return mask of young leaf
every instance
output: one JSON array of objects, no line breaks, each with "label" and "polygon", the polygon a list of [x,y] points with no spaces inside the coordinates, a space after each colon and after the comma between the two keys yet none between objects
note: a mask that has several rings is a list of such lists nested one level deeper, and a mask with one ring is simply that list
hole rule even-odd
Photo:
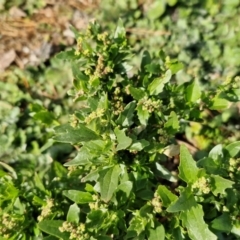
[{"label": "young leaf", "polygon": [[132,141],[132,139],[126,136],[124,130],[121,130],[117,128],[115,128],[114,132],[115,132],[117,139],[118,144],[116,148],[116,152],[117,151],[123,150],[127,148],[131,145]]},{"label": "young leaf", "polygon": [[189,236],[192,240],[217,240],[217,236],[211,232],[208,228],[207,224],[204,221],[203,217],[204,215],[201,205],[197,204],[196,206],[191,207],[191,209],[184,211],[180,214],[180,220],[181,218],[183,224],[187,229]]},{"label": "young leaf", "polygon": [[80,210],[76,203],[72,204],[69,208],[67,215],[67,220],[68,222],[72,222],[78,224],[79,222],[79,218]]},{"label": "young leaf", "polygon": [[186,92],[186,100],[189,102],[195,103],[200,99],[201,95],[201,91],[198,80],[195,80],[187,87]]},{"label": "young leaf", "polygon": [[81,124],[78,128],[74,128],[69,125],[70,124],[64,124],[66,125],[59,126],[55,128],[56,135],[53,139],[56,141],[60,142],[76,144],[77,143],[89,141],[94,140],[96,140],[100,138],[95,132]]},{"label": "young leaf", "polygon": [[105,202],[109,202],[118,186],[118,182],[119,176],[121,172],[119,165],[115,165],[115,166],[105,169],[99,172],[99,181],[100,187],[101,199]]},{"label": "young leaf", "polygon": [[172,76],[172,74],[170,70],[167,70],[164,76],[154,79],[150,84],[148,88],[148,90],[151,96],[152,95],[156,95],[162,92],[163,88],[164,88],[165,84],[169,82]]},{"label": "young leaf", "polygon": [[159,225],[154,229],[150,228],[149,231],[150,232],[149,237],[148,239],[151,240],[164,240],[165,238],[165,230],[163,226],[164,225]]},{"label": "young leaf", "polygon": [[168,212],[174,212],[185,211],[191,209],[192,207],[197,205],[197,204],[192,193],[190,189],[186,188],[185,188],[183,192],[181,192],[180,196],[175,202],[171,203],[171,204],[167,209]]},{"label": "young leaf", "polygon": [[171,204],[177,200],[177,196],[172,193],[171,191],[166,188],[166,186],[160,185],[157,190],[157,193],[158,195],[161,199],[164,207],[168,207]]},{"label": "young leaf", "polygon": [[124,110],[120,115],[116,122],[119,125],[121,125],[125,127],[128,126],[128,127],[132,125],[133,123],[132,118],[133,118],[136,105],[136,103],[137,102],[133,101],[128,104],[127,105],[124,109]]},{"label": "young leaf", "polygon": [[219,194],[224,194],[226,189],[228,188],[232,188],[232,185],[235,183],[231,181],[223,178],[217,175],[213,175],[212,177],[212,181],[213,181],[211,185],[213,187],[213,191],[212,191],[215,196],[217,196]]},{"label": "young leaf", "polygon": [[93,202],[94,201],[91,194],[90,193],[76,190],[64,190],[63,192],[63,196],[64,195],[68,198],[74,202],[78,204],[85,204],[91,202]]},{"label": "young leaf", "polygon": [[186,146],[185,145],[181,145],[180,150],[180,157],[179,174],[179,178],[180,178],[184,181],[189,184],[194,182],[197,180],[198,168],[196,165],[196,163],[189,152]]},{"label": "young leaf", "polygon": [[64,240],[69,240],[70,234],[67,232],[60,232],[59,227],[61,227],[64,221],[56,220],[44,220],[38,223],[38,228],[44,232],[56,237],[57,237]]}]

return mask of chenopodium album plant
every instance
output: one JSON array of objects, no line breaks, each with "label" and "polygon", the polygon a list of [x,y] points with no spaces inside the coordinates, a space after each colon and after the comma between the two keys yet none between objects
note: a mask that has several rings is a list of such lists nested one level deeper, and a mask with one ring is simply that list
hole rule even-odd
[{"label": "chenopodium album plant", "polygon": [[[240,236],[240,228],[238,204],[240,199],[238,194],[240,161],[239,156],[240,142],[235,142],[225,147],[218,145],[204,158],[196,162],[185,145],[177,146],[175,134],[183,132],[189,121],[201,121],[204,117],[204,109],[220,110],[228,107],[230,99],[233,101],[238,89],[230,86],[236,79],[227,80],[219,89],[203,92],[197,80],[178,85],[174,75],[183,67],[180,63],[165,56],[161,51],[153,57],[145,50],[142,56],[141,66],[138,68],[130,66],[132,54],[127,41],[124,28],[119,24],[113,35],[103,31],[98,24],[92,22],[84,34],[76,32],[77,42],[76,49],[60,53],[57,57],[71,61],[74,78],[74,89],[69,92],[76,101],[81,101],[81,108],[70,116],[70,124],[57,126],[55,140],[60,142],[71,143],[77,151],[76,158],[64,164],[69,170],[69,174],[79,179],[79,186],[71,189],[63,189],[62,194],[72,202],[65,219],[49,218],[42,218],[38,225],[42,231],[61,239],[109,240],[114,239],[148,239],[152,240],[169,239],[198,239],[211,240],[229,237]],[[179,161],[178,170],[172,159]]]}]

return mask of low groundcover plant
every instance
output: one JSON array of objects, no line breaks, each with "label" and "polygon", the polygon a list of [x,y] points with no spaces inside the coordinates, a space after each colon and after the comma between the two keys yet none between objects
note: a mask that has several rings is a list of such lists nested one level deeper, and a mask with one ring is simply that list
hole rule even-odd
[{"label": "low groundcover plant", "polygon": [[[64,164],[68,171],[58,164],[57,190],[53,187],[49,193],[47,183],[41,188],[45,199],[38,217],[37,234],[42,234],[47,239],[107,240],[116,239],[160,240],[165,239],[191,239],[195,240],[235,239],[240,236],[240,215],[238,207],[240,199],[238,191],[240,171],[240,142],[234,142],[224,146],[218,144],[208,154],[196,162],[186,146],[177,144],[176,134],[183,133],[190,122],[203,122],[205,108],[219,113],[232,102],[237,101],[238,84],[236,79],[227,79],[219,88],[210,91],[203,89],[197,79],[180,85],[175,76],[183,65],[160,51],[153,57],[147,51],[143,52],[140,67],[131,66],[132,52],[128,44],[124,28],[120,23],[113,34],[103,31],[98,24],[92,22],[84,34],[76,32],[77,44],[75,49],[58,54],[58,58],[64,59],[71,63],[74,80],[74,89],[69,92],[75,102],[81,102],[79,109],[69,117],[69,124],[56,126],[54,141],[72,144],[77,152],[76,157]],[[9,222],[9,216],[4,212],[4,220]],[[1,233],[9,230],[1,226]],[[14,218],[10,218],[14,227]],[[36,198],[39,202],[44,201]]]}]

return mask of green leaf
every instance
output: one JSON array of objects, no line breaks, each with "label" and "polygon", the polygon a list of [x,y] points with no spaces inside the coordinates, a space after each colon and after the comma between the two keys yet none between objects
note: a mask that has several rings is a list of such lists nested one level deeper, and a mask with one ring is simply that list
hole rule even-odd
[{"label": "green leaf", "polygon": [[185,145],[181,145],[180,150],[180,157],[179,174],[179,178],[180,178],[187,183],[192,183],[196,181],[198,177],[197,177],[199,169],[198,168],[196,165],[196,163],[189,152],[186,146]]},{"label": "green leaf", "polygon": [[75,52],[75,50],[73,49],[68,51],[63,51],[55,55],[57,56],[54,56],[58,59],[67,60],[73,61],[76,57]]},{"label": "green leaf", "polygon": [[67,215],[67,220],[68,222],[72,222],[78,224],[79,222],[79,218],[80,210],[77,204],[75,203],[73,204],[69,207],[69,209]]},{"label": "green leaf", "polygon": [[129,87],[129,91],[132,96],[135,100],[139,100],[145,97],[146,95],[145,90],[139,88],[135,88],[131,86]]},{"label": "green leaf", "polygon": [[66,124],[61,126],[55,127],[56,136],[53,139],[56,141],[60,142],[76,144],[77,143],[89,141],[94,140],[96,140],[100,138],[95,132],[81,124],[78,128],[74,128],[69,125],[70,124]]},{"label": "green leaf", "polygon": [[165,84],[169,82],[172,76],[171,70],[167,70],[164,76],[154,79],[150,84],[148,88],[148,90],[151,96],[152,95],[157,95],[162,92],[165,85]]},{"label": "green leaf", "polygon": [[126,32],[124,27],[122,19],[119,19],[118,22],[117,27],[114,34],[114,38],[120,38],[125,37]]},{"label": "green leaf", "polygon": [[171,111],[170,115],[167,121],[164,125],[164,127],[168,132],[168,134],[172,134],[176,133],[179,129],[179,123],[178,118],[175,112],[173,111]]},{"label": "green leaf", "polygon": [[166,186],[160,185],[157,190],[157,193],[160,198],[161,198],[163,206],[165,207],[169,207],[170,205],[171,204],[177,200],[178,199],[176,195],[174,195],[171,191],[166,188]]},{"label": "green leaf", "polygon": [[157,174],[162,178],[167,180],[171,182],[177,182],[178,180],[179,179],[175,176],[167,169],[158,163],[156,163]]},{"label": "green leaf", "polygon": [[150,64],[151,62],[151,57],[150,53],[146,50],[145,50],[142,55],[141,68],[142,71],[144,71],[146,65]]},{"label": "green leaf", "polygon": [[64,166],[72,166],[85,165],[90,163],[91,154],[89,153],[88,149],[86,149],[83,145],[79,151],[76,157],[72,160],[64,164]]},{"label": "green leaf", "polygon": [[70,234],[67,232],[60,232],[59,227],[61,227],[64,221],[56,220],[44,220],[38,223],[38,225],[39,229],[46,233],[56,237],[60,238],[64,240],[69,240]]},{"label": "green leaf", "polygon": [[53,113],[51,112],[45,111],[42,111],[35,113],[33,117],[33,119],[38,120],[45,124],[50,125],[54,123],[54,122],[57,123],[57,122]]},{"label": "green leaf", "polygon": [[99,172],[99,181],[100,187],[101,199],[105,202],[109,202],[111,199],[118,186],[119,176],[121,172],[119,165],[115,165],[115,166],[105,169]]},{"label": "green leaf", "polygon": [[172,61],[168,64],[167,65],[170,70],[171,70],[172,74],[175,74],[182,69],[183,69],[184,66],[183,63],[180,62],[176,60],[170,60]]},{"label": "green leaf", "polygon": [[149,146],[149,142],[147,140],[141,139],[143,140],[135,141],[133,142],[129,149],[132,150],[140,151],[144,149],[145,147]]},{"label": "green leaf", "polygon": [[225,149],[226,149],[231,157],[235,157],[240,151],[240,141],[236,141],[236,142],[231,143],[228,145],[227,145]]},{"label": "green leaf", "polygon": [[124,130],[121,130],[117,128],[115,128],[114,131],[116,135],[118,144],[116,148],[116,152],[117,151],[123,150],[127,148],[131,145],[132,141],[132,139],[126,136]]},{"label": "green leaf", "polygon": [[186,92],[186,100],[189,102],[195,103],[200,99],[201,95],[201,88],[200,88],[198,80],[195,80],[187,87]]},{"label": "green leaf", "polygon": [[134,101],[126,105],[126,106],[123,111],[123,113],[122,111],[119,117],[116,121],[117,124],[120,125],[124,126],[124,127],[128,126],[128,127],[132,125],[133,123],[132,118],[133,118],[136,105],[136,102]]},{"label": "green leaf", "polygon": [[151,5],[149,6],[149,10],[147,12],[147,17],[152,20],[154,20],[158,18],[165,12],[166,6],[165,1],[153,1]]},{"label": "green leaf", "polygon": [[222,145],[220,144],[216,145],[209,153],[209,157],[216,161],[222,159],[223,157],[223,152]]},{"label": "green leaf", "polygon": [[159,225],[154,229],[150,228],[149,231],[150,232],[148,240],[164,240],[165,238],[165,230],[163,226],[164,225]]},{"label": "green leaf", "polygon": [[145,126],[146,126],[150,115],[148,111],[147,110],[143,110],[141,105],[137,106],[137,112],[138,118],[141,124]]},{"label": "green leaf", "polygon": [[230,233],[232,228],[231,219],[230,214],[225,212],[226,213],[224,213],[220,216],[214,219],[211,223],[211,228],[215,229],[222,232]]},{"label": "green leaf", "polygon": [[227,99],[219,98],[217,95],[212,101],[212,102],[209,108],[212,110],[223,110],[229,107],[229,101],[225,100]]},{"label": "green leaf", "polygon": [[168,212],[175,212],[184,211],[188,210],[197,205],[197,204],[193,195],[192,194],[191,189],[185,188],[183,192],[182,191],[179,197],[175,202],[171,203],[171,204],[167,209]]},{"label": "green leaf", "polygon": [[231,181],[223,178],[217,175],[212,175],[212,180],[211,185],[213,189],[212,191],[215,196],[217,196],[219,194],[224,194],[226,189],[228,188],[232,188],[232,185],[235,183]]},{"label": "green leaf", "polygon": [[204,214],[201,205],[197,204],[197,205],[192,207],[190,210],[184,211],[180,214],[180,220],[181,218],[183,224],[187,229],[189,235],[192,240],[217,240],[217,236],[211,232],[208,228],[208,225],[205,223],[203,218]]},{"label": "green leaf", "polygon": [[125,193],[126,198],[127,198],[129,197],[133,187],[133,183],[131,181],[127,181],[122,183],[118,186],[117,191],[121,191],[121,192]]},{"label": "green leaf", "polygon": [[64,190],[63,193],[64,197],[65,196],[74,202],[78,204],[85,204],[91,202],[93,202],[94,201],[91,194],[90,193],[76,190]]}]

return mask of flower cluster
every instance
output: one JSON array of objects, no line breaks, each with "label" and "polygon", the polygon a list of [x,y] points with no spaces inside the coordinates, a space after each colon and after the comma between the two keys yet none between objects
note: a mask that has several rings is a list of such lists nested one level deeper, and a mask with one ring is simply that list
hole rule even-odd
[{"label": "flower cluster", "polygon": [[236,174],[240,173],[240,158],[236,159],[230,158],[228,165],[228,169],[230,178],[234,179],[232,178],[234,178]]},{"label": "flower cluster", "polygon": [[53,199],[48,199],[46,205],[42,207],[42,210],[40,215],[38,216],[38,220],[39,222],[51,215],[52,211],[53,206],[54,208],[54,203]]},{"label": "flower cluster", "polygon": [[113,99],[112,103],[111,103],[114,109],[114,113],[115,115],[119,115],[124,109],[123,98],[124,97],[120,96],[121,92],[120,87],[116,87],[113,94]]},{"label": "flower cluster", "polygon": [[210,191],[211,190],[209,186],[208,179],[204,178],[206,177],[202,177],[198,179],[192,186],[192,190],[199,190],[197,191],[201,194],[208,194]]},{"label": "flower cluster", "polygon": [[11,214],[11,216],[7,213],[3,213],[1,217],[0,230],[0,236],[1,236],[5,239],[10,239],[10,233],[13,232],[13,229],[17,229],[18,228],[20,223],[19,220],[20,219],[14,218]]},{"label": "flower cluster", "polygon": [[65,221],[59,229],[60,232],[68,232],[70,233],[70,237],[69,239],[86,240],[90,238],[89,234],[85,232],[86,228],[85,229],[85,224],[81,223],[82,224],[77,225],[73,223]]},{"label": "flower cluster", "polygon": [[89,114],[85,119],[85,123],[89,124],[91,121],[97,118],[101,118],[104,114],[104,109],[102,109],[98,108],[97,110]]},{"label": "flower cluster", "polygon": [[89,205],[90,209],[93,210],[103,209],[107,208],[107,204],[101,202],[101,201],[98,197],[97,195],[93,195],[92,197],[95,202],[90,202]]},{"label": "flower cluster", "polygon": [[154,208],[154,212],[157,213],[161,213],[162,211],[162,204],[160,198],[160,197],[155,194],[153,199],[151,200],[151,204]]},{"label": "flower cluster", "polygon": [[149,99],[146,97],[145,97],[139,101],[138,104],[138,105],[142,105],[142,109],[149,112],[150,113],[154,112],[155,110],[159,109],[161,101],[160,103],[160,100],[154,101],[156,100]]}]

